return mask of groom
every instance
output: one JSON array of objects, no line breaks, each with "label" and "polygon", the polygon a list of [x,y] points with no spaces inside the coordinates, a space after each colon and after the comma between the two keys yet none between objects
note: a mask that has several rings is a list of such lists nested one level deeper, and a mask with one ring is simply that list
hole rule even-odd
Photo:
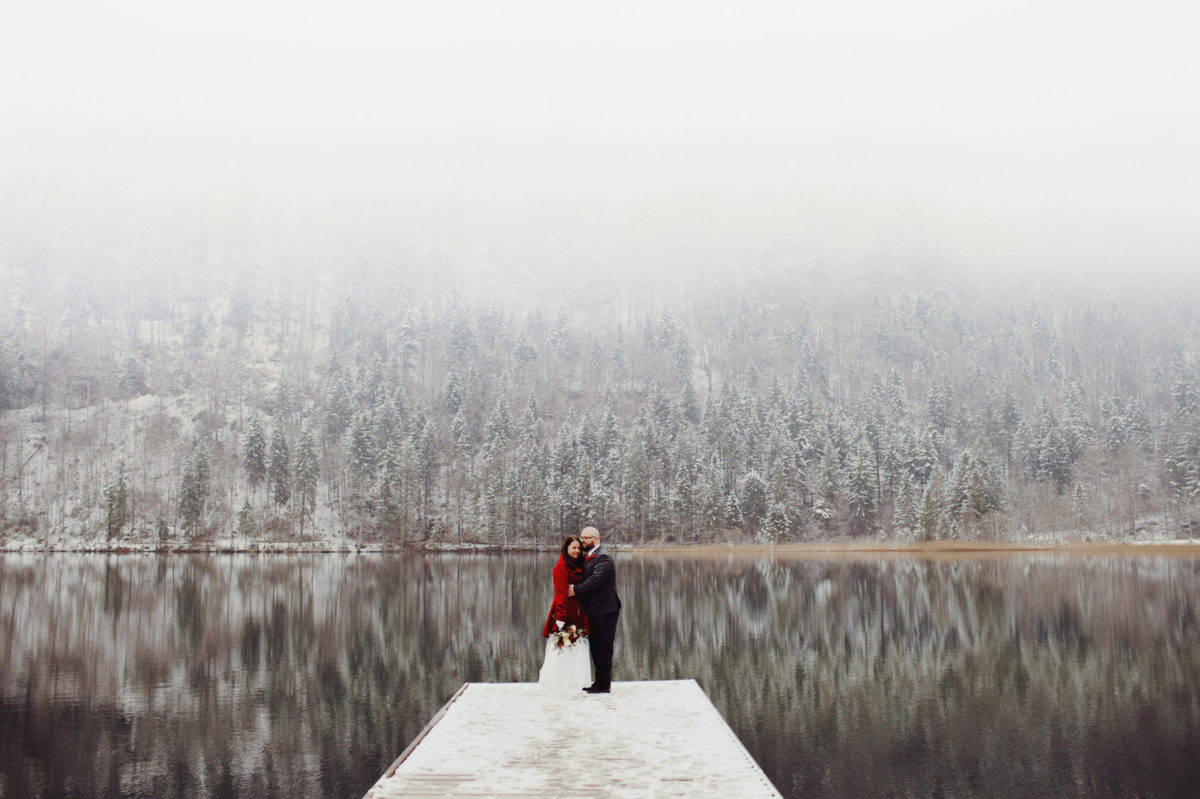
[{"label": "groom", "polygon": [[586,551],[586,557],[582,582],[568,588],[569,595],[578,597],[588,618],[590,627],[590,651],[595,670],[595,678],[592,686],[582,689],[589,693],[610,693],[612,662],[615,635],[621,604],[616,588],[615,569],[612,557],[599,543],[599,533],[597,528],[588,526],[581,531],[580,539]]}]

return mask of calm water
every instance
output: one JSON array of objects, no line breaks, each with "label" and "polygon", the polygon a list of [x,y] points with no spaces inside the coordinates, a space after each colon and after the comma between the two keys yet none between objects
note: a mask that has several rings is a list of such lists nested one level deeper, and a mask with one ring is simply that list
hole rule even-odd
[{"label": "calm water", "polygon": [[[1200,562],[1193,558],[1013,556],[979,560],[759,560],[624,555],[617,560],[625,605],[615,667],[617,679],[696,678],[774,783],[788,796],[1196,796],[1200,788]],[[57,556],[0,558],[0,797],[360,796],[462,682],[536,680],[542,641],[537,637],[549,601],[551,556]]]}]

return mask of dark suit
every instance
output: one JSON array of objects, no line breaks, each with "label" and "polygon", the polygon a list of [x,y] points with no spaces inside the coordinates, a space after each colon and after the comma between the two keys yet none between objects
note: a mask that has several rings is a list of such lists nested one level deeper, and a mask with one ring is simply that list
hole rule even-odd
[{"label": "dark suit", "polygon": [[591,631],[589,638],[591,656],[595,669],[594,687],[604,689],[610,689],[614,641],[621,603],[616,587],[615,565],[612,558],[601,545],[597,545],[585,562],[582,581],[574,587],[575,596],[578,597],[589,620]]}]

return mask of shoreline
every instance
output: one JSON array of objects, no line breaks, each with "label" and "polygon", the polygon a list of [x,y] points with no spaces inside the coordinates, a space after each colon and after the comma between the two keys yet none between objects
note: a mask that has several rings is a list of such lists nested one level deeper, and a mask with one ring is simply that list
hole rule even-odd
[{"label": "shoreline", "polygon": [[1032,553],[1076,555],[1109,554],[1174,554],[1200,557],[1200,539],[1174,539],[1156,541],[1023,542],[995,541],[945,541],[897,543],[852,541],[793,543],[774,545],[695,545],[684,547],[642,547],[632,551],[646,555],[678,554],[682,548],[690,555],[717,556],[721,555],[764,556],[792,558],[885,557],[954,558],[1014,555]]},{"label": "shoreline", "polygon": [[[609,544],[610,548],[622,554],[652,557],[673,556],[691,557],[800,558],[893,557],[946,558],[991,557],[1032,553],[1075,555],[1121,554],[1168,554],[1200,557],[1200,539],[1166,539],[1145,541],[1084,541],[1062,542],[966,541],[896,542],[840,540],[769,545],[749,543],[701,544],[678,544],[664,543],[641,545]],[[14,546],[8,543],[0,546],[0,556],[26,554],[159,555],[251,555],[386,554],[402,555],[535,553],[556,551],[558,547],[530,542],[513,543],[509,545],[461,544],[433,544],[336,546],[327,541],[245,543],[233,546],[106,546],[45,547],[26,541]]]}]

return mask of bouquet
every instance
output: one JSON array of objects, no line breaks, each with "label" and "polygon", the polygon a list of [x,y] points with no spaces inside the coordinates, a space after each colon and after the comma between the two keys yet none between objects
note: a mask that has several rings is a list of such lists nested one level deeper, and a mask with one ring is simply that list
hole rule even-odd
[{"label": "bouquet", "polygon": [[556,621],[556,629],[550,633],[550,638],[556,651],[574,646],[585,635],[582,631],[574,625],[564,625],[564,621]]}]

